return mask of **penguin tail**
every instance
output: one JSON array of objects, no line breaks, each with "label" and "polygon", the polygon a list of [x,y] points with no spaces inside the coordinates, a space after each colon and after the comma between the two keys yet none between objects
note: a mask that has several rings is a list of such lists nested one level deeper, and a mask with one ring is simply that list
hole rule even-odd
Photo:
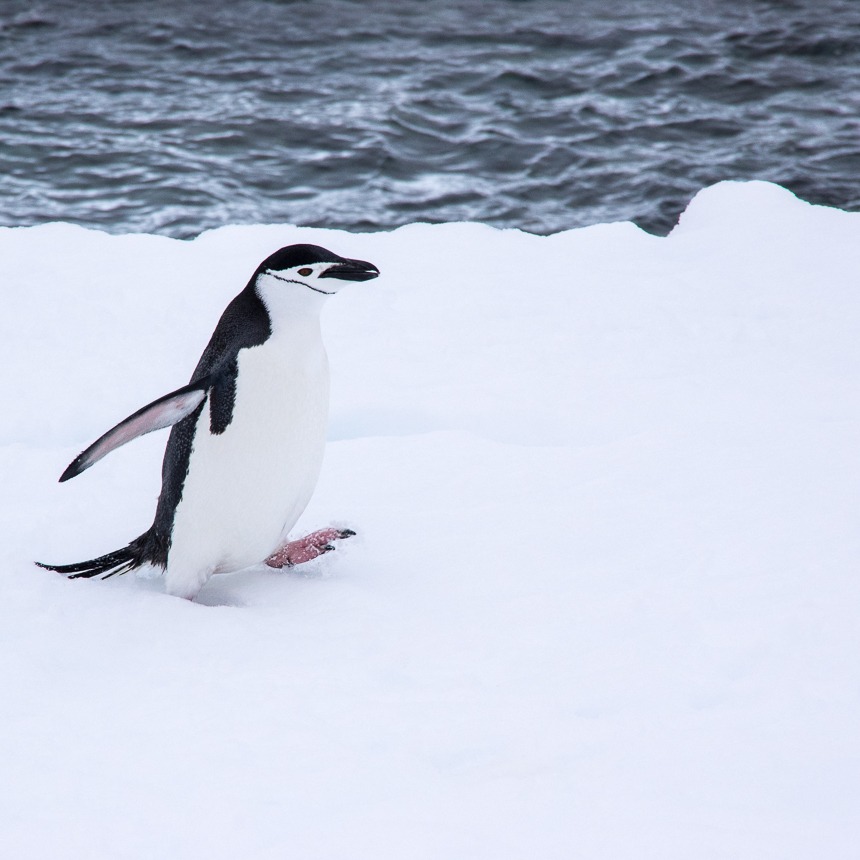
[{"label": "penguin tail", "polygon": [[149,561],[147,550],[149,544],[150,532],[147,532],[123,548],[88,561],[62,565],[52,565],[39,562],[34,562],[37,566],[66,575],[69,579],[88,578],[100,576],[103,580],[115,575],[121,575],[129,571],[137,569]]}]

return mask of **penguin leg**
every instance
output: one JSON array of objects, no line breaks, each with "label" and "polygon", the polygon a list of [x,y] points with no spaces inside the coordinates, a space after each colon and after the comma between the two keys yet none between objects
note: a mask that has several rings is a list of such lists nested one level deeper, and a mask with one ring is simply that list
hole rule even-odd
[{"label": "penguin leg", "polygon": [[206,583],[217,570],[215,565],[201,567],[197,565],[183,565],[180,559],[168,564],[165,574],[165,590],[167,594],[193,601]]},{"label": "penguin leg", "polygon": [[348,538],[356,534],[350,529],[339,529],[330,527],[317,531],[298,539],[287,543],[265,560],[265,564],[274,568],[280,568],[289,567],[309,561],[335,549],[331,541]]}]

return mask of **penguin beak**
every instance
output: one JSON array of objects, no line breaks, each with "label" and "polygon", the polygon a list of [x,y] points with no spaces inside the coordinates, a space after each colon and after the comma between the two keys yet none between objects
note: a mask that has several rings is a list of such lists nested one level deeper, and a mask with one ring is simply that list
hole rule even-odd
[{"label": "penguin beak", "polygon": [[359,260],[346,260],[341,263],[333,265],[320,274],[318,278],[333,278],[350,281],[366,281],[378,277],[379,271],[377,267],[370,263]]}]

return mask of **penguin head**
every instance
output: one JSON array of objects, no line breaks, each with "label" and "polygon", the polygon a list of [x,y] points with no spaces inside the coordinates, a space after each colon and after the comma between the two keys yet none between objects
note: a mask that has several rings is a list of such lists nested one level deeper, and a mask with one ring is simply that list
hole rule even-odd
[{"label": "penguin head", "polygon": [[[265,277],[267,293],[276,288],[279,281],[284,287],[301,287],[319,295],[332,295],[351,281],[366,281],[377,277],[380,273],[376,266],[366,261],[344,258],[320,246],[308,244],[296,244],[282,248],[264,260],[258,268],[252,280],[258,282]],[[276,283],[269,283],[270,278]]]}]

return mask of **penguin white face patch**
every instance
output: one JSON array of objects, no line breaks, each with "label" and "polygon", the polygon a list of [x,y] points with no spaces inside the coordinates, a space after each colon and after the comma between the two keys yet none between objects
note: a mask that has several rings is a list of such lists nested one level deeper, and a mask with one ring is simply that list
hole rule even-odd
[{"label": "penguin white face patch", "polygon": [[326,295],[334,295],[342,285],[327,285],[326,289],[315,283],[321,273],[334,264],[321,263],[310,266],[302,266],[280,271],[268,270],[265,274],[280,281],[297,284],[308,288],[316,292]]},{"label": "penguin white face patch", "polygon": [[337,257],[333,260],[320,260],[318,255],[313,259],[285,268],[267,268],[262,273],[281,282],[296,284],[323,295],[332,295],[344,286],[344,282],[369,280],[377,277],[380,273],[376,266],[362,260],[356,260]]}]

